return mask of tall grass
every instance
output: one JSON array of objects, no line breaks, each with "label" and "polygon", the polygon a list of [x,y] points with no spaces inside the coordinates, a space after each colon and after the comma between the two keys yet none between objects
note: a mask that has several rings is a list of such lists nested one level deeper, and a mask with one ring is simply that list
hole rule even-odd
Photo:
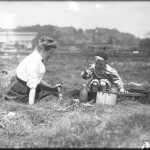
[{"label": "tall grass", "polygon": [[[149,125],[150,121],[150,107],[148,104],[144,104],[139,101],[126,98],[120,98],[116,106],[95,105],[92,107],[86,107],[79,103],[74,107],[66,109],[66,112],[58,108],[69,106],[70,100],[74,98],[71,94],[73,90],[80,90],[82,83],[87,82],[81,78],[80,73],[84,67],[88,67],[89,64],[93,62],[94,55],[66,54],[57,54],[46,63],[47,71],[44,80],[53,85],[60,82],[63,84],[62,93],[63,91],[64,98],[61,102],[55,97],[51,95],[31,106],[26,104],[9,101],[4,101],[1,97],[0,102],[0,148],[42,148],[44,147],[55,148],[59,147],[64,148],[101,148],[105,147],[114,148],[140,148],[145,140],[146,141],[150,142],[150,129]],[[118,71],[124,82],[135,82],[139,83],[146,82],[150,84],[149,73],[149,65],[150,57],[143,57],[145,58],[137,57],[117,57],[111,56],[109,64]],[[8,85],[10,77],[14,75],[16,66],[21,60],[16,61],[12,60],[12,63],[3,60],[1,68],[7,69],[9,74],[0,79],[5,84],[1,84],[1,90],[4,91]],[[9,112],[15,112],[14,116],[9,115]]]}]

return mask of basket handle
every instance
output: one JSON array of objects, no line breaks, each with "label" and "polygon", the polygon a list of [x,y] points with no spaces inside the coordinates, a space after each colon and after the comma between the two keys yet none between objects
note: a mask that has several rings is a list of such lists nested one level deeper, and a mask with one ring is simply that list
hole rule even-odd
[{"label": "basket handle", "polygon": [[112,90],[110,89],[106,89],[101,92],[106,93],[108,93],[108,95],[114,94],[118,94],[118,92],[112,92]]}]

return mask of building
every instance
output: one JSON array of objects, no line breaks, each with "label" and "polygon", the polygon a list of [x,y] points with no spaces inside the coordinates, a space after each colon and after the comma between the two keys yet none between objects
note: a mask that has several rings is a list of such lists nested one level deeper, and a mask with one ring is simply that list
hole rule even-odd
[{"label": "building", "polygon": [[23,50],[32,49],[32,43],[33,39],[37,36],[37,32],[20,32],[6,31],[2,31],[4,32],[0,32],[0,49],[3,50],[11,50],[16,49]]},{"label": "building", "polygon": [[89,45],[88,47],[89,51],[97,52],[103,50],[104,51],[111,52],[119,50],[121,50],[121,46],[112,44],[106,44],[108,43],[104,44],[94,45]]}]

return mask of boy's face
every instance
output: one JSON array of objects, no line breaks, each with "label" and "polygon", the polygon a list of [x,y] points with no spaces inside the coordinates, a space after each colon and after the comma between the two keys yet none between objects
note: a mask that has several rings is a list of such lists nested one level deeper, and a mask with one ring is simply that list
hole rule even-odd
[{"label": "boy's face", "polygon": [[102,58],[98,56],[95,56],[95,63],[97,68],[100,69],[104,69],[106,67],[107,61]]},{"label": "boy's face", "polygon": [[101,61],[96,61],[96,67],[100,69],[104,69],[106,66],[107,62],[104,60],[99,60]]}]

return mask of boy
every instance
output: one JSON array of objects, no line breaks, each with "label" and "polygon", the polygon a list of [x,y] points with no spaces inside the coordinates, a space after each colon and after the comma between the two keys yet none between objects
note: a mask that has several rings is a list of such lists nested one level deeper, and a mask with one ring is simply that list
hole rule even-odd
[{"label": "boy", "polygon": [[96,102],[96,94],[99,90],[100,91],[110,90],[112,87],[117,88],[120,93],[127,93],[127,91],[125,91],[123,87],[123,83],[119,75],[116,70],[109,66],[108,63],[108,57],[106,53],[105,52],[101,52],[100,51],[99,56],[95,56],[95,63],[91,65],[90,66],[89,68],[81,72],[81,75],[83,79],[87,79],[86,80],[91,78],[87,85],[88,95],[88,100],[94,99],[92,101],[92,102]]}]

